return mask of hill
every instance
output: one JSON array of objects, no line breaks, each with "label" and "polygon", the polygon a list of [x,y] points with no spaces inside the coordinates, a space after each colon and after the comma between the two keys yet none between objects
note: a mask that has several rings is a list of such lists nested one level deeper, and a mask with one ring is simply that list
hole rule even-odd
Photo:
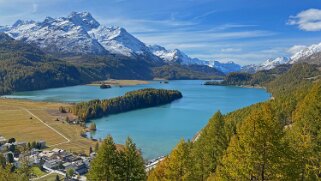
[{"label": "hill", "polygon": [[13,39],[4,34],[0,34],[0,94],[8,93],[12,91],[22,91],[46,88],[80,84],[86,82],[91,81],[90,77],[82,73],[82,71],[74,66],[47,55],[36,47]]},{"label": "hill", "polygon": [[[279,74],[268,79],[263,77],[263,81],[258,83],[263,83],[275,98],[268,101],[257,104],[223,115],[219,112],[215,113],[193,142],[182,140],[170,154],[152,171],[149,174],[148,180],[156,180],[160,179],[173,180],[179,180],[181,179],[192,180],[296,180],[299,178],[303,180],[316,180],[320,179],[319,169],[321,168],[319,164],[321,152],[319,148],[320,133],[319,129],[321,125],[321,111],[320,107],[321,97],[321,73],[317,65],[303,64],[294,64],[289,70],[279,72]],[[248,83],[252,78],[247,79],[243,77],[244,82]],[[270,71],[268,75],[273,74]]]},{"label": "hill", "polygon": [[266,86],[266,83],[272,80],[288,71],[292,66],[293,65],[285,64],[281,64],[283,65],[279,65],[272,69],[268,70],[262,70],[252,74],[244,72],[234,72],[227,75],[222,82],[213,81],[209,81],[204,84],[209,85],[228,85],[249,86]]},{"label": "hill", "polygon": [[[133,79],[150,80],[155,77],[162,78],[186,78],[185,76],[169,77],[170,71],[165,69],[165,74],[160,74],[154,71],[158,67],[163,66],[163,63],[152,62],[144,60],[139,60],[120,55],[88,55],[66,56],[61,56],[61,54],[49,54],[40,49],[32,44],[26,43],[22,41],[15,40],[4,33],[0,34],[0,94],[6,94],[15,91],[25,91],[82,84],[88,83],[93,81],[111,79]],[[190,70],[194,70],[188,73],[189,77],[194,79],[211,78],[217,75],[223,75],[222,73],[209,67],[202,68],[191,66],[177,65],[175,72],[179,75],[183,75]]]}]

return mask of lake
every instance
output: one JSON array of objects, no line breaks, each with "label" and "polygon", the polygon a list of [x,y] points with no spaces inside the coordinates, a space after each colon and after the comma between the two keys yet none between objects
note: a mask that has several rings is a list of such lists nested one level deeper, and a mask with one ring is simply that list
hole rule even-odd
[{"label": "lake", "polygon": [[149,159],[168,154],[179,141],[181,139],[192,139],[198,131],[203,128],[214,113],[219,110],[223,113],[227,113],[246,106],[269,99],[271,95],[263,89],[234,87],[232,86],[208,86],[202,85],[205,81],[195,80],[180,80],[178,81],[171,81],[167,84],[162,84],[158,81],[154,81],[149,84],[123,87],[114,87],[110,89],[101,89],[97,86],[89,86],[85,85],[24,92],[15,93],[5,97],[28,99],[36,101],[69,102],[77,102],[95,99],[102,99],[114,97],[122,95],[126,92],[143,88],[155,88],[174,89],[182,92],[183,98],[166,105],[122,113],[93,120],[97,126],[97,131],[91,134],[94,138],[103,138],[108,134],[112,135],[116,143],[123,144],[129,135],[141,150],[145,159]]}]

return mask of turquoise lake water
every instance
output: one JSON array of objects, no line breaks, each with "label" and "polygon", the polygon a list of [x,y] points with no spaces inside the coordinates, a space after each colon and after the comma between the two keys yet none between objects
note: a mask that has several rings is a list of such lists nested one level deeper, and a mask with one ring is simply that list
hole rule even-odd
[{"label": "turquoise lake water", "polygon": [[170,81],[169,84],[161,84],[157,81],[150,84],[125,87],[114,87],[110,89],[101,89],[95,86],[88,86],[84,85],[35,91],[21,92],[6,96],[10,98],[20,98],[38,101],[69,102],[77,102],[95,99],[104,99],[119,96],[129,91],[150,87],[154,88],[175,89],[182,92],[183,98],[166,105],[123,113],[118,114],[94,120],[97,126],[97,131],[91,135],[95,138],[103,138],[108,134],[112,135],[116,143],[124,143],[127,137],[130,136],[141,150],[145,159],[151,159],[159,156],[168,154],[178,142],[181,138],[188,139],[192,139],[199,130],[204,127],[209,119],[219,109],[223,114],[249,105],[269,99],[270,95],[264,89],[248,88],[244,88],[229,86],[208,86],[202,85],[205,81],[195,80],[182,80],[180,81]]}]

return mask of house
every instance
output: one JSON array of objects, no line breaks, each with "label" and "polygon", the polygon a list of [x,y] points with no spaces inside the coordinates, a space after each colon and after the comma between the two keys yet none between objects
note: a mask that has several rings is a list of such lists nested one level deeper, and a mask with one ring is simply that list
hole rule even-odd
[{"label": "house", "polygon": [[48,170],[51,170],[58,169],[60,165],[61,161],[56,159],[52,159],[54,160],[49,160],[44,163],[43,167]]},{"label": "house", "polygon": [[72,168],[75,172],[75,173],[79,175],[83,175],[87,173],[88,172],[88,168],[87,168],[86,164],[81,161],[76,161],[78,162],[73,162],[72,164]]},{"label": "house", "polygon": [[48,160],[54,157],[55,155],[56,157],[56,153],[51,151],[46,150],[44,151],[40,153],[39,152],[39,156],[45,158],[47,160]]},{"label": "house", "polygon": [[37,154],[33,154],[29,156],[28,160],[31,166],[32,165],[40,165],[41,163],[41,159]]},{"label": "house", "polygon": [[67,156],[65,156],[63,160],[67,162],[75,162],[79,160],[81,160],[81,158],[77,156],[71,154]]},{"label": "house", "polygon": [[67,162],[63,163],[62,167],[63,166],[65,170],[69,170],[67,169],[73,168],[72,163],[68,162]]}]

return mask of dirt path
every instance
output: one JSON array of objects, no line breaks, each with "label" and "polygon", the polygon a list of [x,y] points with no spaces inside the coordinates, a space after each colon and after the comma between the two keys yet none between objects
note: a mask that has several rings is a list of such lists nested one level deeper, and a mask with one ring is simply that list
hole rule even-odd
[{"label": "dirt path", "polygon": [[[71,142],[71,140],[64,135],[54,128],[52,127],[41,119],[36,115],[34,114],[29,110],[23,107],[9,105],[9,107],[17,108],[18,109],[22,110],[26,112],[35,118],[44,125],[62,137],[67,141],[59,143],[52,145],[48,145],[48,147],[54,147],[59,145],[64,144]],[[2,106],[1,104],[0,106]]]},{"label": "dirt path", "polygon": [[18,107],[21,109],[27,112],[32,116],[34,117],[43,124],[47,127],[55,132],[61,136],[67,141],[56,144],[48,146],[51,147],[57,146],[62,144],[69,143],[70,141],[70,139],[69,139],[64,135],[58,131],[57,130],[46,123],[37,116],[34,114],[29,110],[25,108],[21,107]]}]

